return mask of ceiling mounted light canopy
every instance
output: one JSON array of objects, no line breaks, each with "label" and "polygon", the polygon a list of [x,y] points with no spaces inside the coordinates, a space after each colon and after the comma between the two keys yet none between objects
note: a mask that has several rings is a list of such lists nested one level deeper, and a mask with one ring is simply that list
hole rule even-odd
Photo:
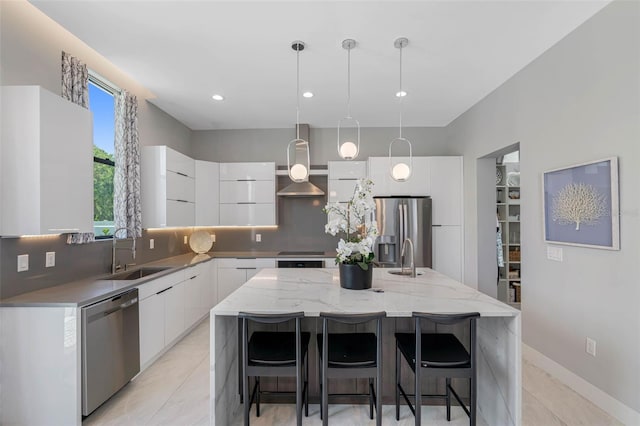
[{"label": "ceiling mounted light canopy", "polygon": [[[300,53],[305,47],[305,43],[301,41],[295,41],[291,43],[291,48],[296,51],[296,138],[290,141],[287,147],[287,166],[290,179],[294,182],[298,183],[308,181],[310,166],[310,162],[309,145],[308,141],[300,138],[299,109],[300,87],[299,80],[299,59]],[[291,153],[293,148],[293,156]]]},{"label": "ceiling mounted light canopy", "polygon": [[[402,49],[408,45],[408,39],[403,37],[395,40],[394,45],[399,51],[399,89],[398,93],[400,114],[399,115],[399,137],[391,141],[389,148],[389,153],[390,173],[392,178],[400,183],[406,181],[410,178],[412,171],[412,147],[411,142],[407,139],[402,137],[402,100],[404,97],[403,93],[406,95],[402,88]],[[393,151],[393,147],[395,143],[406,144],[408,147],[408,161],[406,161],[406,157],[396,157],[394,160]]]},{"label": "ceiling mounted light canopy", "polygon": [[[360,126],[359,121],[351,117],[350,104],[351,97],[350,70],[350,52],[356,45],[356,41],[352,39],[346,39],[342,41],[342,48],[347,50],[348,63],[347,70],[347,116],[339,120],[337,132],[337,149],[341,158],[348,160],[352,160],[356,158],[359,152],[360,144]],[[356,138],[345,138],[341,141],[341,129],[343,129],[343,124],[350,122],[355,125],[356,133]]]}]

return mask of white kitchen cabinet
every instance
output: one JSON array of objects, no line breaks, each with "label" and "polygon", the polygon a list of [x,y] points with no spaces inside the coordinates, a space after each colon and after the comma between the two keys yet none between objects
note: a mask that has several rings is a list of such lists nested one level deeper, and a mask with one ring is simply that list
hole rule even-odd
[{"label": "white kitchen cabinet", "polygon": [[[368,164],[368,171],[369,177],[374,183],[373,196],[426,196],[431,195],[431,177],[430,173],[431,157],[412,157],[412,172],[410,178],[406,181],[402,182],[398,182],[393,179],[390,174],[390,164],[389,157],[369,157]],[[408,157],[399,157],[398,161],[409,161]]]},{"label": "white kitchen cabinet", "polygon": [[219,164],[214,162],[195,160],[195,226],[215,226],[220,224],[219,217],[219,202],[220,198],[219,189]]},{"label": "white kitchen cabinet", "polygon": [[463,277],[462,270],[462,237],[461,226],[453,226],[446,225],[442,226],[436,226],[432,227],[432,257],[433,269],[458,281],[462,281]]},{"label": "white kitchen cabinet", "polygon": [[203,317],[215,303],[211,304],[211,297],[208,288],[209,287],[210,267],[207,263],[200,263],[190,268],[186,269],[185,290],[185,329],[190,327]]},{"label": "white kitchen cabinet", "polygon": [[220,163],[220,225],[235,226],[269,226],[276,225],[276,205],[275,162],[261,163]]},{"label": "white kitchen cabinet", "polygon": [[218,303],[223,300],[241,286],[248,280],[256,274],[263,268],[276,268],[276,260],[271,258],[222,258],[218,259],[217,270]]},{"label": "white kitchen cabinet", "polygon": [[165,344],[164,335],[164,304],[165,300],[163,294],[154,294],[139,302],[139,328],[140,350],[140,365],[144,366],[159,353],[163,349]]},{"label": "white kitchen cabinet", "polygon": [[367,177],[367,161],[328,161],[328,202],[348,202],[352,197],[358,180]]},{"label": "white kitchen cabinet", "polygon": [[184,281],[169,288],[162,293],[164,296],[165,301],[164,322],[165,327],[164,331],[165,337],[165,346],[173,342],[185,329],[185,292],[186,282]]},{"label": "white kitchen cabinet", "polygon": [[462,162],[462,157],[458,156],[441,156],[437,157],[431,157],[431,165],[430,169],[431,181],[432,215],[432,223],[436,225],[462,225],[463,205],[463,197],[462,192],[463,180],[462,175],[463,171]]},{"label": "white kitchen cabinet", "polygon": [[195,161],[184,155],[165,146],[147,146],[142,148],[141,159],[141,195],[143,228],[149,228],[191,226],[195,225]]},{"label": "white kitchen cabinet", "polygon": [[38,86],[4,86],[1,90],[1,126],[2,154],[0,168],[0,181],[2,198],[0,234],[4,236],[51,234],[66,232],[93,232],[93,194],[92,115],[90,111]]}]

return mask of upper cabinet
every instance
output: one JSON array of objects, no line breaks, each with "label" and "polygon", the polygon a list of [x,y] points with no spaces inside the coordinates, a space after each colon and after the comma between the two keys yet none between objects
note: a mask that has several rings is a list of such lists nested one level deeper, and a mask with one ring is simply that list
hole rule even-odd
[{"label": "upper cabinet", "polygon": [[165,146],[148,146],[142,148],[141,163],[141,190],[143,227],[148,228],[184,226],[193,226],[195,222],[195,161],[189,157]]},{"label": "upper cabinet", "polygon": [[276,225],[276,199],[275,176],[275,162],[248,162],[246,163],[220,163],[220,225],[233,226],[267,226]]},{"label": "upper cabinet", "polygon": [[219,180],[219,163],[197,160],[195,160],[195,226],[214,226],[219,225],[219,201],[220,197]]},{"label": "upper cabinet", "polygon": [[3,86],[1,93],[1,122],[2,154],[0,171],[2,200],[0,233],[4,236],[51,234],[67,232],[93,232],[93,194],[92,115],[90,111],[38,86]]},{"label": "upper cabinet", "polygon": [[[431,157],[412,157],[412,170],[410,178],[406,181],[402,182],[398,182],[393,179],[390,174],[390,162],[389,157],[369,157],[368,161],[369,171],[369,177],[374,183],[373,196],[426,196],[431,195]],[[399,157],[402,161],[409,162],[408,157]]]},{"label": "upper cabinet", "polygon": [[352,198],[358,179],[367,177],[367,161],[328,161],[328,202],[347,202]]},{"label": "upper cabinet", "polygon": [[432,197],[432,223],[435,225],[462,225],[463,206],[462,201],[463,197],[462,192],[463,180],[462,157],[458,156],[441,156],[437,157],[431,157],[430,170],[431,190],[429,195]]}]

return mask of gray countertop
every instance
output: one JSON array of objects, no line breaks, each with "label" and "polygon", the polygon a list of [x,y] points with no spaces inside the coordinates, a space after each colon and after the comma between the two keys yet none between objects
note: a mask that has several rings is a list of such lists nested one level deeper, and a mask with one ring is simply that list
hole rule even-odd
[{"label": "gray countertop", "polygon": [[[272,251],[218,251],[200,255],[190,253],[160,260],[137,266],[134,270],[143,267],[168,267],[169,269],[135,280],[109,280],[110,274],[105,274],[86,278],[0,300],[0,307],[80,307],[97,302],[138,286],[144,283],[215,258],[279,258],[278,252]],[[336,252],[326,252],[324,257],[334,257]],[[297,258],[307,258],[302,256]]]}]

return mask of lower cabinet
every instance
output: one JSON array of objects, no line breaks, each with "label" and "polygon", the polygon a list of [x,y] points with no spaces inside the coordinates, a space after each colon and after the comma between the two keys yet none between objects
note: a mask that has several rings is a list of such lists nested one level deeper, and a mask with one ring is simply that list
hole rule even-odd
[{"label": "lower cabinet", "polygon": [[141,367],[145,365],[157,354],[164,348],[165,337],[164,334],[164,296],[161,294],[154,294],[139,302],[139,316],[140,362]]},{"label": "lower cabinet", "polygon": [[164,338],[165,346],[174,341],[185,329],[185,292],[186,282],[182,282],[168,289],[162,294],[165,300],[164,307]]},{"label": "lower cabinet", "polygon": [[217,270],[217,290],[218,288],[217,303],[223,300],[236,290],[252,277],[258,273],[261,268],[276,268],[276,260],[271,258],[262,258],[258,259],[254,258],[222,258],[218,259]]}]

